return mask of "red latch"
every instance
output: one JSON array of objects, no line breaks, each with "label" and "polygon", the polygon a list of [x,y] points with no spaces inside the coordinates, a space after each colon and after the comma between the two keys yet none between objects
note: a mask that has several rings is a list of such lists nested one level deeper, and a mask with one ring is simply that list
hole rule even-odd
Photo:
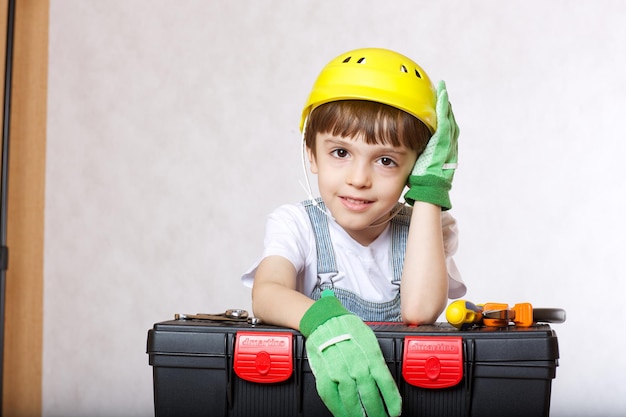
[{"label": "red latch", "polygon": [[292,334],[279,332],[237,332],[234,359],[234,370],[240,378],[251,382],[266,383],[272,383],[285,381],[292,375],[293,367]]},{"label": "red latch", "polygon": [[462,337],[456,337],[406,336],[405,340],[402,370],[403,377],[409,384],[423,388],[445,388],[454,386],[460,382],[463,376]]}]

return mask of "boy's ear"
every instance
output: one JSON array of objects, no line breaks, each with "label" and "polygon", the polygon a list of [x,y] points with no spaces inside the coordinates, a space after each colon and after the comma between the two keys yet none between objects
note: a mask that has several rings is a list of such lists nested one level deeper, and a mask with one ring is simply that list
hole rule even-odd
[{"label": "boy's ear", "polygon": [[318,169],[315,156],[313,152],[310,148],[307,147],[307,153],[310,165],[310,169],[313,174],[318,174]]}]

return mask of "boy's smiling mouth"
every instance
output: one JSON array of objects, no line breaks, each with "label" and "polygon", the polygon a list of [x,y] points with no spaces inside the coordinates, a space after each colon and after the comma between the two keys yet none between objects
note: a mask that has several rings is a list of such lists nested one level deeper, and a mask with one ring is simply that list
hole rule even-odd
[{"label": "boy's smiling mouth", "polygon": [[353,210],[361,210],[366,208],[370,206],[373,202],[372,200],[368,200],[362,199],[346,196],[339,196],[344,205]]}]

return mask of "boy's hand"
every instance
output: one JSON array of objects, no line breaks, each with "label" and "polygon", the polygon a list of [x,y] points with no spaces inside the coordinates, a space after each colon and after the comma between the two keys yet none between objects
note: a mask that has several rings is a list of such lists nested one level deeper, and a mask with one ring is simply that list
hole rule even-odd
[{"label": "boy's hand", "polygon": [[374,333],[360,318],[346,310],[330,290],[324,290],[321,298],[308,309],[300,323],[300,331],[306,338],[306,348],[309,364],[315,376],[318,394],[335,417],[376,416],[399,416],[401,412],[402,402],[399,392],[386,364],[377,339]]},{"label": "boy's hand", "polygon": [[458,141],[459,129],[457,125],[448,99],[448,95],[444,81],[440,81],[437,87],[437,102],[436,106],[437,118],[437,130],[430,139],[425,149],[418,158],[409,179],[409,190],[405,195],[405,200],[411,205],[416,201],[422,201],[441,206],[444,211],[451,208],[449,193],[458,159]]}]

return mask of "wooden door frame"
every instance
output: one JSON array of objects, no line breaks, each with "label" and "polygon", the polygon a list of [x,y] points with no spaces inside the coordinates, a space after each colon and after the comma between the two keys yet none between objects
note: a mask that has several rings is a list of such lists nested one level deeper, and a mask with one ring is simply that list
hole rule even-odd
[{"label": "wooden door frame", "polygon": [[[46,142],[49,0],[16,0],[15,16],[9,160],[7,226],[8,267],[6,275],[2,412],[4,416],[40,416],[42,412],[43,283],[45,168]],[[0,0],[0,56],[5,57],[8,0]],[[4,64],[0,72],[4,80]]]}]

